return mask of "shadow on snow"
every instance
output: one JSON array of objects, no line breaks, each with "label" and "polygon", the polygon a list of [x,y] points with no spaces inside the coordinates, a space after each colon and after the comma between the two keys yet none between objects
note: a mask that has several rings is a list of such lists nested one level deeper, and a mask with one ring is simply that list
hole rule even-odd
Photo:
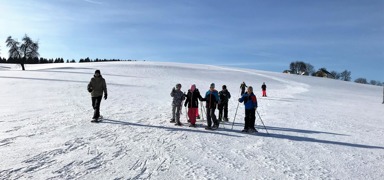
[{"label": "shadow on snow", "polygon": [[193,128],[174,127],[160,126],[150,125],[135,123],[123,121],[114,120],[110,119],[103,119],[103,121],[99,123],[103,123],[111,124],[124,125],[133,126],[146,127],[153,128],[164,129],[168,131],[183,131],[200,133],[211,134],[216,134],[225,136],[236,137],[243,137],[238,135],[233,135],[219,132],[216,130],[203,130],[205,131],[199,130],[199,127]]},{"label": "shadow on snow", "polygon": [[[367,145],[350,143],[345,142],[341,142],[326,140],[322,140],[314,138],[289,135],[282,134],[272,133],[269,131],[269,134],[266,133],[264,127],[259,125],[260,126],[256,126],[259,132],[260,133],[251,134],[247,134],[250,135],[259,136],[269,138],[286,139],[294,141],[310,142],[317,143],[329,144],[345,146],[361,148],[378,149],[384,149],[384,147]],[[348,136],[348,135],[333,133],[318,131],[306,130],[298,129],[284,128],[278,127],[266,126],[266,130],[281,131],[285,131],[301,133],[308,133],[312,134],[317,133],[322,133],[326,134],[337,135]],[[229,129],[219,129],[222,131],[233,132],[245,134],[245,133],[234,130],[232,130],[228,128]],[[234,123],[237,124],[242,124],[240,123]]]},{"label": "shadow on snow", "polygon": [[[47,81],[65,82],[82,83],[89,83],[89,81],[81,81],[71,80],[59,79],[55,79],[39,78],[35,78],[21,77],[1,76],[0,77],[0,78],[5,79],[13,79],[30,80]],[[119,86],[136,87],[141,87],[143,86],[131,85],[122,84],[112,83],[107,83],[108,87],[110,85],[115,86]]]}]

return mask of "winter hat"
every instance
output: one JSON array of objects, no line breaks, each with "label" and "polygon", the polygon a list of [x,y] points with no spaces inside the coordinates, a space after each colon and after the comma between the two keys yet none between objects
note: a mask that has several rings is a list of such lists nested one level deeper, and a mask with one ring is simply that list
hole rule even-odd
[{"label": "winter hat", "polygon": [[192,84],[190,90],[191,88],[191,92],[192,92],[196,89],[196,85],[194,84]]},{"label": "winter hat", "polygon": [[96,69],[95,74],[101,74],[100,71],[101,70],[97,70]]},{"label": "winter hat", "polygon": [[224,85],[223,84],[222,89],[226,89],[226,85]]},{"label": "winter hat", "polygon": [[211,83],[210,86],[211,87],[215,88],[215,84],[213,83]]}]

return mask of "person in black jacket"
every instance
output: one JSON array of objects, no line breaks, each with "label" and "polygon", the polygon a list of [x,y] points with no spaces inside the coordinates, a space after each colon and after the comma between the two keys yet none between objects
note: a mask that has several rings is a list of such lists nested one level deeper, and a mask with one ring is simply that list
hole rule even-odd
[{"label": "person in black jacket", "polygon": [[[228,121],[228,102],[231,97],[231,95],[229,91],[227,89],[226,85],[223,85],[222,87],[222,91],[219,92],[219,94],[220,102],[218,106],[219,112],[219,119],[220,121],[225,120],[223,121]],[[224,118],[223,115],[223,109],[224,111]]]},{"label": "person in black jacket", "polygon": [[263,97],[267,97],[266,93],[266,89],[267,87],[264,81],[263,84],[261,87],[262,91],[262,95]]},{"label": "person in black jacket", "polygon": [[197,89],[195,84],[193,84],[189,90],[186,96],[187,98],[184,104],[184,105],[186,108],[188,104],[188,115],[190,122],[190,127],[196,127],[196,111],[197,111],[199,106],[198,105],[198,100],[201,100],[202,98],[198,89]]},{"label": "person in black jacket", "polygon": [[240,84],[241,92],[241,97],[245,92],[245,90],[247,86],[244,81],[243,81],[241,85]]},{"label": "person in black jacket", "polygon": [[105,101],[107,98],[107,87],[105,79],[102,76],[100,72],[100,70],[96,70],[94,75],[91,79],[87,87],[88,92],[92,93],[91,94],[92,100],[92,106],[94,110],[94,114],[91,122],[99,122],[100,114],[100,104],[102,99],[103,93]]}]

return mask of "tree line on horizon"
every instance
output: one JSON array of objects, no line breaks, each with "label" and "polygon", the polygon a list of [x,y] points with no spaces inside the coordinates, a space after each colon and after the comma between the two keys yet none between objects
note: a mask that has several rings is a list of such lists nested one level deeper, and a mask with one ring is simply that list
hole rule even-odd
[{"label": "tree line on horizon", "polygon": [[[22,39],[22,42],[20,42],[10,36],[6,39],[6,45],[9,49],[9,55],[8,59],[0,57],[0,63],[20,64],[23,70],[25,70],[25,64],[33,64],[56,63],[63,63],[65,62],[63,58],[51,58],[49,59],[41,57],[39,58],[40,54],[38,53],[39,45],[38,41],[34,41],[26,34]],[[351,81],[351,71],[345,70],[341,72],[333,71],[329,72],[325,67],[315,70],[314,66],[308,63],[301,61],[290,62],[289,69],[282,72],[285,73],[303,75],[319,77],[323,77],[345,81]],[[71,60],[67,59],[65,63],[73,63],[80,62],[78,63],[96,62],[119,61],[138,61],[134,60],[106,59],[91,59],[88,57],[77,61],[73,59]],[[369,81],[365,78],[358,78],[353,82],[364,84],[368,84],[381,86],[384,85],[384,82],[373,80]]]},{"label": "tree line on horizon", "polygon": [[[315,70],[314,66],[309,63],[306,63],[302,61],[294,61],[296,62],[291,62],[289,66],[289,70],[284,70],[283,73],[285,73],[301,75],[311,76],[328,78],[333,79],[345,81],[351,81],[351,71],[345,70],[341,72],[333,71],[329,71],[324,67],[317,70]],[[369,84],[373,85],[382,86],[384,85],[384,82],[382,82],[375,80],[368,81],[366,78],[358,78],[353,82],[364,84]]]},{"label": "tree line on horizon", "polygon": [[65,62],[63,58],[47,58],[39,57],[40,55],[38,52],[39,47],[39,43],[37,41],[33,41],[26,33],[22,40],[22,42],[20,42],[10,36],[6,39],[6,45],[9,49],[9,55],[8,59],[0,57],[0,63],[20,64],[23,70],[25,70],[25,64],[34,64],[57,63],[73,63],[80,62],[78,63],[89,62],[96,62],[119,61],[138,61],[129,59],[127,60],[113,59],[99,59],[97,58],[93,60],[88,57],[84,59],[82,58],[77,61],[73,59],[71,60],[67,59]]}]

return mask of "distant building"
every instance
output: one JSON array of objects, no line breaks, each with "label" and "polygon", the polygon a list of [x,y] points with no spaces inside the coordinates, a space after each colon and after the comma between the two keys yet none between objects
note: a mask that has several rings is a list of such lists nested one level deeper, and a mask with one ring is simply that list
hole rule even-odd
[{"label": "distant building", "polygon": [[290,74],[291,74],[291,71],[289,70],[284,70],[283,73]]},{"label": "distant building", "polygon": [[317,77],[332,78],[334,79],[335,77],[329,72],[325,69],[321,69],[319,70],[315,73],[316,78]]}]

